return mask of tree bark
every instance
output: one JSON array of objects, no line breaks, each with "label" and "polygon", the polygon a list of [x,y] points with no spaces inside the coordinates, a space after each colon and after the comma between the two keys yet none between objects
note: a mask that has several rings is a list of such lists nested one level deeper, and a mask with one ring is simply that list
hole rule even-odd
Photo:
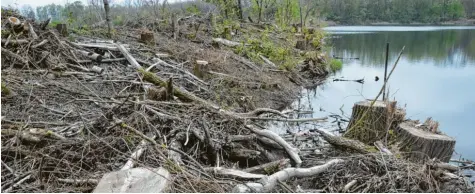
[{"label": "tree bark", "polygon": [[243,11],[242,8],[243,10],[242,5],[242,0],[238,0],[238,8],[240,20],[243,20]]},{"label": "tree bark", "polygon": [[108,33],[109,39],[112,35],[111,33],[112,27],[112,23],[110,19],[110,13],[109,0],[103,0],[106,17],[106,20],[108,28]]},{"label": "tree bark", "polygon": [[404,154],[405,157],[415,162],[421,162],[426,161],[429,159],[437,158],[443,162],[449,162],[450,159],[454,151],[454,148],[456,141],[452,138],[443,134],[436,134],[429,131],[422,130],[420,127],[417,127],[415,122],[407,121],[400,124],[396,132],[397,136],[397,141],[399,142],[398,147]]},{"label": "tree bark", "polygon": [[[384,138],[391,121],[389,120],[392,116],[395,109],[396,102],[391,102],[387,103],[383,101],[376,101],[374,105],[371,107],[372,100],[366,100],[358,102],[354,105],[351,119],[344,137],[358,140],[366,144],[371,145],[375,142]],[[367,112],[365,117],[363,118],[364,113]]]}]

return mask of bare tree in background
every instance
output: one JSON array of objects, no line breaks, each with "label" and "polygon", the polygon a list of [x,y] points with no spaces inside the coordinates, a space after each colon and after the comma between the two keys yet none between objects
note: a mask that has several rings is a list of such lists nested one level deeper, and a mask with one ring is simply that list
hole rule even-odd
[{"label": "bare tree in background", "polygon": [[110,19],[110,12],[109,1],[107,0],[103,0],[105,12],[106,14],[106,20],[108,27],[108,36],[111,37],[111,33],[112,23]]}]

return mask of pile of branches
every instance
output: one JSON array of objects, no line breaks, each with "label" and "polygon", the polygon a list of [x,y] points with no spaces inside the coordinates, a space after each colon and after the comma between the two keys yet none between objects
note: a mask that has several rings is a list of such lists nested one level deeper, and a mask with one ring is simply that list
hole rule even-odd
[{"label": "pile of branches", "polygon": [[[242,169],[249,172],[272,173],[288,166],[291,158],[294,165],[301,163],[298,152],[276,134],[263,128],[250,124],[260,120],[274,120],[295,122],[279,111],[267,108],[257,108],[245,113],[226,110],[206,99],[213,95],[210,84],[213,80],[203,80],[181,66],[186,60],[156,57],[158,50],[134,40],[124,43],[94,38],[78,37],[74,41],[48,26],[48,21],[38,22],[6,17],[1,20],[12,20],[1,27],[9,31],[2,34],[2,99],[2,192],[91,192],[105,173],[128,169],[138,166],[166,168],[173,176],[168,192],[228,192],[240,182],[229,169]],[[251,180],[265,175],[252,175]]]},{"label": "pile of branches", "polygon": [[[353,155],[349,157],[345,158],[345,162],[337,164],[335,167],[313,177],[293,182],[296,187],[303,188],[319,188],[324,192],[381,193],[396,193],[400,192],[407,193],[423,193],[446,192],[473,192],[473,188],[469,187],[463,178],[455,175],[459,173],[457,168],[448,169],[434,163],[419,164],[410,162],[391,155],[376,153],[375,154]],[[309,161],[306,165],[314,165],[315,161]]]},{"label": "pile of branches", "polygon": [[[127,36],[119,38],[122,42],[94,38],[76,37],[74,41],[48,26],[48,21],[41,22],[27,21],[18,17],[16,21],[2,15],[2,20],[11,20],[12,22],[2,22],[7,33],[2,33],[2,148],[2,192],[92,192],[104,174],[136,167],[156,168],[162,167],[172,174],[166,192],[246,192],[255,191],[274,192],[281,191],[292,192],[302,188],[336,191],[343,185],[356,179],[360,186],[351,187],[352,191],[377,191],[386,192],[395,187],[397,192],[403,186],[393,185],[400,179],[408,179],[406,191],[439,191],[437,185],[440,181],[418,171],[419,167],[375,156],[326,158],[319,155],[319,160],[309,160],[296,148],[277,134],[260,125],[262,121],[297,122],[322,122],[327,118],[291,119],[281,111],[268,108],[253,108],[248,111],[224,109],[213,101],[218,91],[213,84],[225,79],[241,80],[229,75],[217,72],[211,73],[214,77],[199,77],[192,73],[193,66],[184,67],[184,63],[194,63],[185,51],[175,52],[176,56],[166,57],[158,50],[173,46],[173,43],[156,47],[141,43]],[[227,66],[238,72],[243,69],[254,70],[256,66],[230,54],[239,67]],[[165,34],[163,39],[171,39],[176,35]],[[207,53],[196,48],[193,54]],[[219,59],[207,54],[217,63]],[[424,184],[416,189],[416,184]],[[301,184],[314,181],[309,185]],[[220,41],[225,45],[230,42]]]}]

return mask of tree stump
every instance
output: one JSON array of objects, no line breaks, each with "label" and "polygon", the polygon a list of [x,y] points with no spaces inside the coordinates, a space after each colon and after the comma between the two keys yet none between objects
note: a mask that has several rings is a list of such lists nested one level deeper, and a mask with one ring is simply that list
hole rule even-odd
[{"label": "tree stump", "polygon": [[396,102],[394,101],[387,102],[383,101],[376,101],[372,108],[371,106],[372,100],[366,100],[355,103],[353,108],[352,115],[350,122],[347,128],[347,131],[344,135],[344,137],[358,140],[369,145],[373,145],[373,143],[384,138],[391,123],[391,118],[396,106]]},{"label": "tree stump", "polygon": [[296,47],[297,49],[302,50],[306,50],[307,45],[305,40],[297,40]]},{"label": "tree stump", "polygon": [[208,63],[207,61],[197,60],[196,61],[195,65],[193,69],[193,74],[198,77],[200,78],[204,78],[205,73],[208,71]]},{"label": "tree stump", "polygon": [[67,25],[65,24],[58,24],[57,23],[56,28],[60,35],[64,37],[68,36],[68,34]]},{"label": "tree stump", "polygon": [[452,138],[446,135],[442,134],[438,134],[423,130],[421,126],[417,122],[411,121],[407,121],[400,124],[396,132],[397,136],[398,147],[400,151],[404,153],[403,156],[408,159],[415,162],[423,162],[429,159],[437,158],[443,162],[449,162],[450,159],[453,153],[456,141]]},{"label": "tree stump", "polygon": [[15,17],[9,17],[8,20],[8,22],[12,29],[15,33],[18,33],[24,30],[23,25],[21,23],[20,19],[19,19]]},{"label": "tree stump", "polygon": [[141,42],[142,42],[148,45],[155,45],[154,33],[153,32],[146,29],[141,32],[141,36],[140,38]]}]

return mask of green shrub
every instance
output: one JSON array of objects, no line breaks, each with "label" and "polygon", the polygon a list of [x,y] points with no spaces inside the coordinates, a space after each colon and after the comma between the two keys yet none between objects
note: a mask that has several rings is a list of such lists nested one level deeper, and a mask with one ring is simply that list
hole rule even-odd
[{"label": "green shrub", "polygon": [[4,83],[1,83],[1,92],[2,96],[5,96],[10,94],[10,90],[8,89]]},{"label": "green shrub", "polygon": [[117,15],[113,21],[113,25],[116,26],[122,26],[124,23],[124,19],[123,17],[119,15],[118,17]]},{"label": "green shrub", "polygon": [[53,21],[51,21],[49,25],[50,27],[55,28],[57,25],[63,23],[61,21],[57,20]]},{"label": "green shrub", "polygon": [[343,63],[341,60],[335,59],[331,59],[330,64],[329,62],[329,67],[332,72],[334,72],[338,71],[342,69]]}]

